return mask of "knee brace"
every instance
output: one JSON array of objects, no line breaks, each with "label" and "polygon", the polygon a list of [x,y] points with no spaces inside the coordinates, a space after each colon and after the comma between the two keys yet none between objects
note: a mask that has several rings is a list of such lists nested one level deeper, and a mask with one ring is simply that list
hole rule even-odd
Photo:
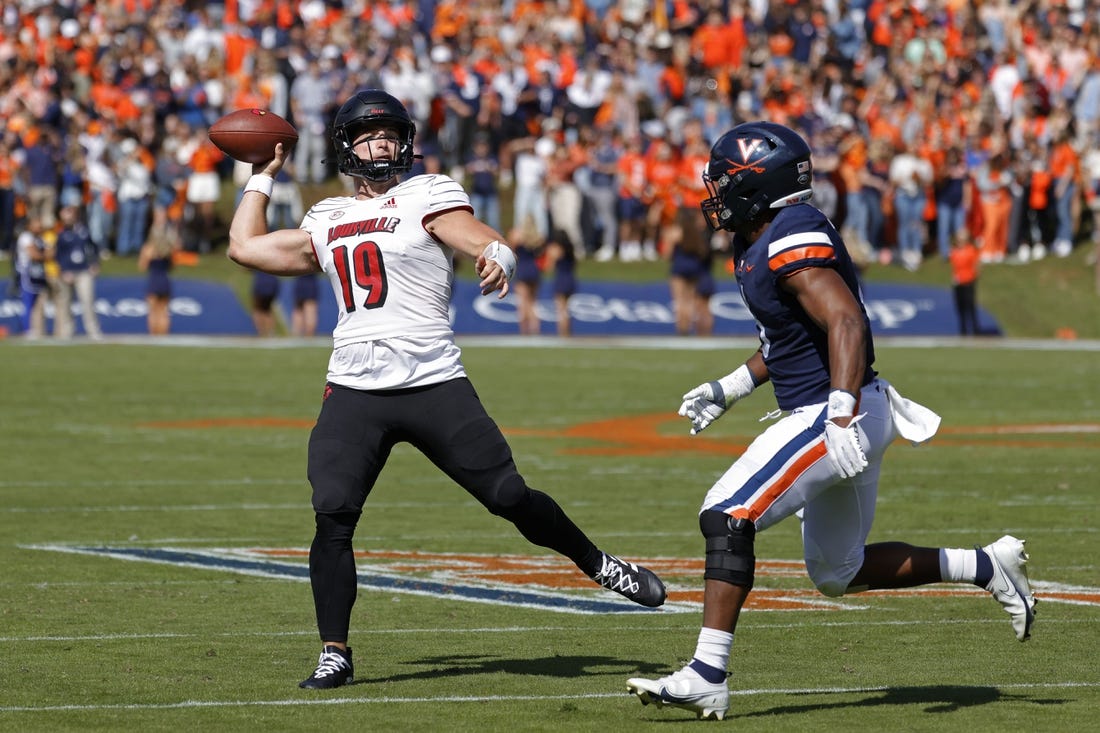
[{"label": "knee brace", "polygon": [[754,550],[755,526],[750,519],[738,519],[721,512],[708,510],[700,513],[700,528],[706,541],[705,578],[718,580],[749,589],[753,588],[755,564]]}]

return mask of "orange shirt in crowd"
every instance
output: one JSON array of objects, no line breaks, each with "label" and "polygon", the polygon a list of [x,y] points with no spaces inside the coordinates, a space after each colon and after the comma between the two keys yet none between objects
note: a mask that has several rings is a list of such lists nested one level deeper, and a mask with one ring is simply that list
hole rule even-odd
[{"label": "orange shirt in crowd", "polygon": [[224,69],[227,76],[237,75],[244,67],[245,60],[251,55],[258,44],[252,37],[233,32],[227,32],[224,36],[225,46]]},{"label": "orange shirt in crowd", "polygon": [[701,153],[683,156],[679,162],[678,169],[677,192],[681,207],[696,208],[710,195],[701,177],[709,162],[709,153]]},{"label": "orange shirt in crowd", "polygon": [[204,140],[194,151],[189,161],[189,166],[194,173],[207,173],[215,171],[219,162],[224,159],[224,154],[208,140]]},{"label": "orange shirt in crowd", "polygon": [[1067,177],[1077,178],[1079,158],[1072,146],[1066,140],[1054,145],[1052,149],[1049,164],[1050,171],[1055,179],[1061,179]]},{"label": "orange shirt in crowd", "polygon": [[953,248],[948,255],[953,274],[953,283],[961,285],[969,284],[977,281],[980,259],[979,250],[972,242],[968,241]]},{"label": "orange shirt in crowd", "polygon": [[730,58],[730,48],[729,43],[731,39],[727,26],[704,23],[697,28],[691,39],[691,47],[699,50],[700,60],[704,67],[711,70],[720,68],[727,64]]},{"label": "orange shirt in crowd", "polygon": [[619,193],[621,197],[632,197],[644,200],[644,193],[647,181],[646,176],[646,162],[644,156],[638,151],[626,151],[619,159],[617,165],[620,181],[620,189]]},{"label": "orange shirt in crowd", "polygon": [[660,203],[662,221],[667,222],[672,220],[678,208],[678,184],[680,173],[680,166],[674,149],[668,146],[671,152],[670,156],[665,158],[655,157],[648,160],[646,174],[649,181],[652,203]]}]

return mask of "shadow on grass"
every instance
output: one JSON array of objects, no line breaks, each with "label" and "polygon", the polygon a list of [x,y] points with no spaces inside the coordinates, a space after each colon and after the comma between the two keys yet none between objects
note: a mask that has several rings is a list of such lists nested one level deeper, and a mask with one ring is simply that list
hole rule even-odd
[{"label": "shadow on grass", "polygon": [[420,659],[406,663],[414,666],[431,668],[411,672],[367,679],[357,677],[355,684],[425,680],[471,675],[501,673],[520,675],[573,678],[594,674],[608,674],[619,673],[630,676],[651,675],[664,670],[668,666],[638,661],[602,656],[557,656],[529,659],[504,659],[481,655],[447,655]]},{"label": "shadow on grass", "polygon": [[[1025,695],[1007,694],[994,687],[980,686],[920,686],[894,688],[875,693],[871,696],[856,700],[810,703],[798,705],[782,705],[750,713],[729,715],[728,717],[746,718],[796,714],[829,710],[892,706],[922,705],[924,713],[950,713],[966,708],[1006,701],[1029,702],[1040,705],[1061,705],[1069,701],[1062,699],[1032,699]],[[851,696],[858,693],[839,691],[835,692],[816,692],[794,693],[790,696],[807,696],[820,697],[828,695],[840,695]]]}]

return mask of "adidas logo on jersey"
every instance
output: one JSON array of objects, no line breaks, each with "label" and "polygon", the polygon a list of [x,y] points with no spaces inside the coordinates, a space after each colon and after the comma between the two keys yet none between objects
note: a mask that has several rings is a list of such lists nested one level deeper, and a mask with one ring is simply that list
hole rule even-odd
[{"label": "adidas logo on jersey", "polygon": [[381,208],[397,208],[395,198],[392,197],[382,204]]}]

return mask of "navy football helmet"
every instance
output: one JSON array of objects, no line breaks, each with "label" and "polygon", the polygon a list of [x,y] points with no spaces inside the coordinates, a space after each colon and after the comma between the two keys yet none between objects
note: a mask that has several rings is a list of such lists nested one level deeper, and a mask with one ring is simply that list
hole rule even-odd
[{"label": "navy football helmet", "polygon": [[[414,162],[413,144],[415,133],[415,125],[403,104],[390,94],[378,89],[359,90],[341,106],[334,119],[332,135],[337,157],[338,170],[345,175],[381,182],[410,170]],[[394,160],[361,160],[353,150],[355,141],[366,129],[380,126],[392,127],[397,131],[399,142],[398,152]]]},{"label": "navy football helmet", "polygon": [[811,152],[807,143],[799,134],[782,125],[769,122],[751,122],[738,125],[720,137],[712,147],[710,159],[702,178],[711,195],[700,206],[712,230],[733,230],[758,218],[764,210],[784,207],[809,200],[813,196]]}]

